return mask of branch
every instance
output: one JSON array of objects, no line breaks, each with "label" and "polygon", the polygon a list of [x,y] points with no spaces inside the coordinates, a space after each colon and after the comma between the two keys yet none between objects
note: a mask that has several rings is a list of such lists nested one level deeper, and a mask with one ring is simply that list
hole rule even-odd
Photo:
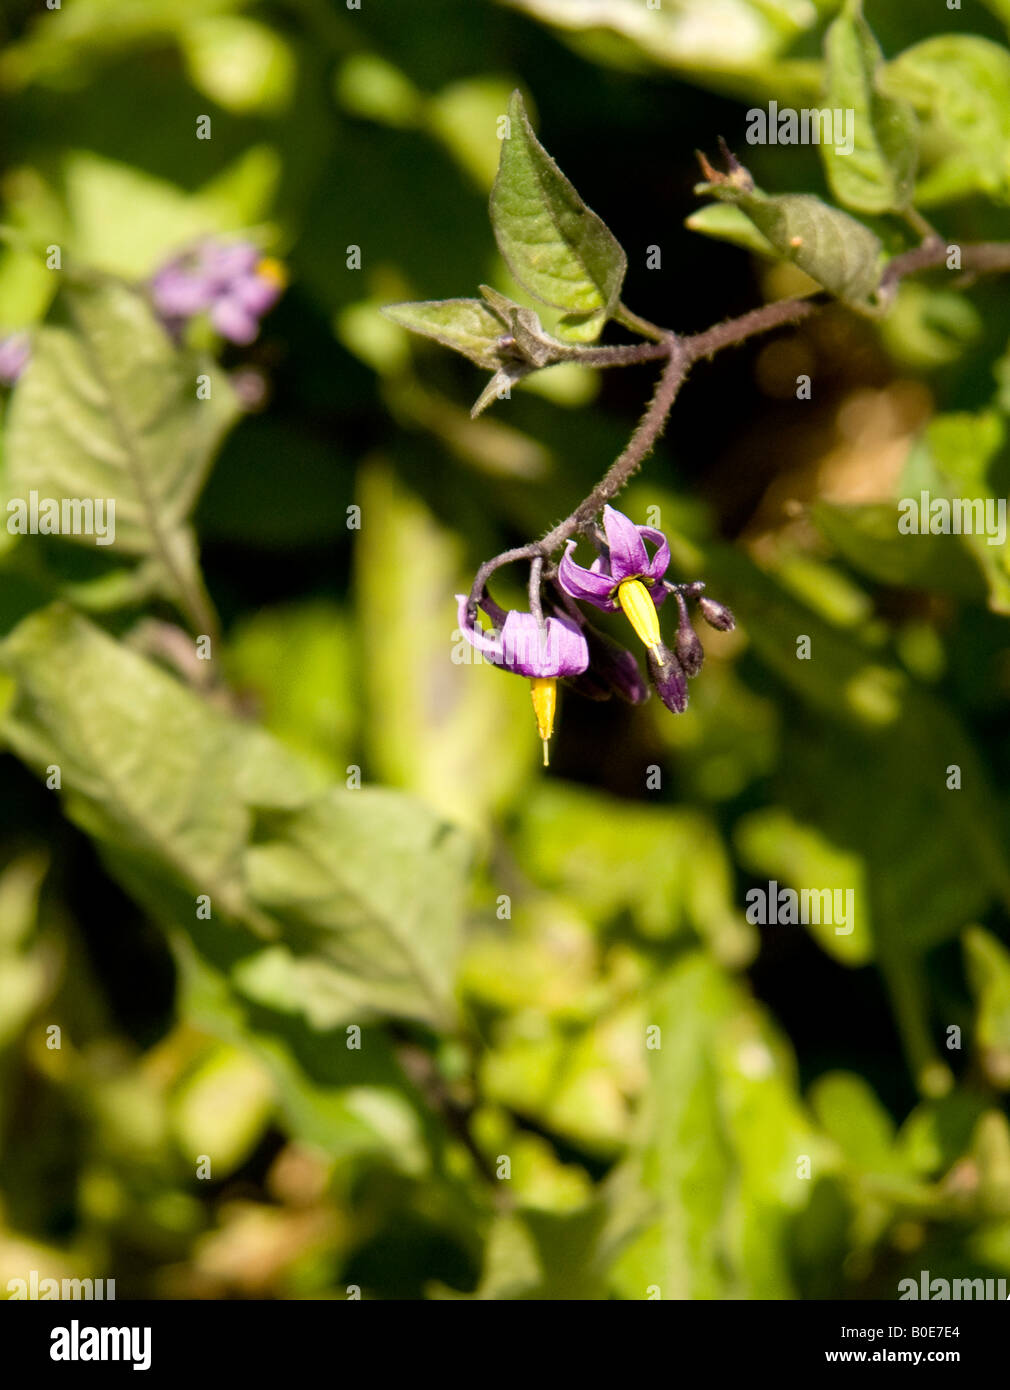
[{"label": "branch", "polygon": [[[822,298],[793,298],[772,303],[693,335],[680,337],[639,317],[621,303],[614,320],[652,341],[614,347],[574,348],[562,359],[598,367],[623,366],[665,359],[665,365],[650,404],[623,451],[600,481],[571,514],[539,540],[506,551],[480,565],[469,594],[468,608],[472,620],[491,576],[502,565],[531,559],[530,592],[531,612],[540,616],[540,581],[554,572],[543,563],[573,535],[590,531],[596,514],[619,492],[644,461],[662,433],[671,409],[691,365],[703,358],[710,358],[717,352],[784,325],[798,323],[819,311],[825,302]],[[924,240],[920,245],[891,259],[880,276],[879,295],[887,303],[905,276],[947,265],[949,244],[923,221]],[[1010,271],[1010,243],[977,243],[961,246],[960,270],[976,273]]]},{"label": "branch", "polygon": [[652,450],[663,429],[678,391],[686,375],[689,362],[679,339],[669,333],[660,347],[667,361],[651,402],[624,450],[593,490],[567,518],[540,540],[505,552],[484,563],[477,572],[469,595],[468,610],[472,621],[490,577],[499,567],[521,560],[532,560],[536,569],[536,580],[531,576],[531,604],[534,585],[538,586],[542,563],[568,539],[588,526],[604,504],[617,494]]}]

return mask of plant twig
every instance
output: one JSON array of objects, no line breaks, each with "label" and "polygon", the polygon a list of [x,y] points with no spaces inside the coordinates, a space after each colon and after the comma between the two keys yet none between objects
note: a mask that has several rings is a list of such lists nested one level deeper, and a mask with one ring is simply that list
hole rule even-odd
[{"label": "plant twig", "polygon": [[[530,580],[531,613],[541,614],[540,580],[554,571],[543,563],[571,537],[590,530],[597,514],[625,485],[651,451],[662,432],[672,406],[691,366],[697,361],[779,327],[800,322],[821,310],[825,301],[820,297],[779,300],[693,335],[680,337],[645,320],[621,303],[613,315],[616,322],[650,340],[644,343],[606,347],[573,348],[564,359],[598,367],[634,365],[656,360],[666,361],[651,402],[623,451],[593,489],[564,520],[539,540],[505,551],[483,563],[477,571],[467,602],[472,620],[492,574],[507,563],[532,560]],[[879,296],[885,302],[892,297],[899,282],[910,274],[946,266],[949,250],[947,241],[917,214],[910,223],[925,236],[920,245],[891,259],[880,277]],[[1010,271],[1010,243],[973,243],[960,247],[960,270],[977,273]]]}]

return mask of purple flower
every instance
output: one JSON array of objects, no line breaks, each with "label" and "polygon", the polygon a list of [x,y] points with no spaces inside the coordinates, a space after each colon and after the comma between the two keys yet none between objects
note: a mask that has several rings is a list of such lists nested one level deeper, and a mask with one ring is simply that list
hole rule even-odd
[{"label": "purple flower", "polygon": [[[605,611],[623,610],[648,651],[656,651],[662,643],[656,607],[667,597],[663,577],[670,561],[669,545],[663,533],[651,527],[637,526],[614,508],[606,506],[603,512],[606,552],[595,560],[588,570],[571,559],[575,541],[569,541],[558,568],[558,583],[571,598],[588,602]],[[645,540],[651,541],[656,548],[650,559]]]},{"label": "purple flower", "polygon": [[277,302],[285,282],[284,269],[270,258],[262,258],[256,246],[246,242],[224,243],[207,239],[195,247],[172,259],[155,274],[150,285],[153,305],[171,330],[178,331],[186,320],[207,312],[216,331],[233,343],[248,344],[258,335],[260,318]]},{"label": "purple flower", "polygon": [[[636,525],[620,512],[608,505],[603,510],[604,527],[608,554],[597,558],[588,569],[577,564],[571,557],[576,543],[569,540],[558,570],[558,579],[563,589],[574,599],[591,603],[604,611],[615,612],[621,605],[619,591],[621,583],[638,580],[653,593],[654,604],[661,604],[666,592],[661,582],[670,561],[669,545],[662,532],[654,528]],[[651,560],[646,547],[646,539],[656,547]]]},{"label": "purple flower", "polygon": [[0,339],[0,385],[10,386],[18,379],[28,362],[31,354],[30,340],[27,333],[19,332]]},{"label": "purple flower", "polygon": [[489,661],[502,669],[530,678],[532,698],[539,734],[542,740],[544,766],[548,764],[548,743],[553,731],[556,706],[556,678],[577,676],[586,670],[589,662],[589,652],[586,640],[579,628],[571,619],[559,616],[546,618],[542,628],[533,614],[512,610],[506,614],[487,598],[482,604],[501,630],[488,631],[469,618],[467,596],[457,595],[459,628],[466,640]]},{"label": "purple flower", "polygon": [[508,611],[500,630],[486,630],[468,619],[466,596],[457,595],[459,628],[467,641],[489,661],[500,668],[531,678],[552,678],[574,676],[586,670],[589,663],[589,653],[586,639],[573,621],[565,617],[547,617],[542,630],[533,614],[514,610]]},{"label": "purple flower", "polygon": [[[705,651],[691,623],[687,600],[696,600],[703,617],[712,626],[727,631],[735,625],[730,609],[703,595],[704,583],[672,584],[663,579],[670,561],[669,544],[661,531],[638,525],[609,505],[603,511],[605,542],[602,553],[587,570],[572,559],[575,541],[569,541],[557,571],[557,582],[570,598],[588,602],[605,611],[623,610],[646,649],[649,671],[653,686],[666,706],[677,714],[686,711],[688,699],[688,680],[700,673]],[[669,593],[673,593],[678,611],[678,625],[672,651],[663,641],[657,610]],[[605,698],[605,690],[615,682],[597,671],[597,654],[593,647],[594,698]],[[623,668],[632,692],[636,691],[637,665],[632,661],[633,668]],[[655,547],[650,557],[647,541]],[[640,699],[636,692],[626,697]]]}]

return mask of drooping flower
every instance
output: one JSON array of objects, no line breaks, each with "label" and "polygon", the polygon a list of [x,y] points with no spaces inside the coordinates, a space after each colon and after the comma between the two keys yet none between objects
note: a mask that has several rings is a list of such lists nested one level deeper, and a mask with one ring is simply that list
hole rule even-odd
[{"label": "drooping flower", "polygon": [[280,297],[286,279],[283,267],[271,258],[263,257],[257,247],[247,242],[224,242],[208,239],[171,260],[155,274],[150,285],[154,306],[170,329],[178,330],[185,321],[201,313],[208,313],[213,326],[222,336],[235,343],[244,345],[253,341],[258,333],[261,319]]},{"label": "drooping flower", "polygon": [[[687,599],[696,601],[703,617],[711,626],[726,631],[733,628],[735,619],[727,607],[705,596],[703,583],[670,584],[664,577],[670,561],[669,545],[661,530],[636,524],[609,505],[603,511],[605,545],[601,546],[602,553],[587,570],[572,559],[575,541],[569,541],[557,571],[557,582],[570,598],[589,603],[605,611],[623,610],[646,647],[651,682],[665,705],[676,714],[685,712],[688,701],[688,680],[700,673],[705,651],[692,624]],[[657,609],[671,593],[678,609],[678,624],[672,650],[663,640]],[[654,547],[651,556],[646,541]]]},{"label": "drooping flower", "polygon": [[500,668],[530,678],[533,704],[543,748],[544,765],[548,764],[548,740],[552,737],[556,707],[556,683],[558,678],[577,676],[586,670],[589,663],[589,651],[585,637],[572,620],[562,616],[546,617],[542,627],[533,613],[511,610],[506,614],[488,598],[481,605],[497,625],[495,630],[484,629],[468,616],[467,596],[457,595],[459,628],[466,640],[487,660]]},{"label": "drooping flower", "polygon": [[10,386],[19,378],[29,360],[31,353],[30,339],[27,333],[19,332],[0,338],[0,385]]},{"label": "drooping flower", "polygon": [[[576,563],[572,557],[575,541],[569,541],[558,568],[558,581],[569,597],[590,603],[604,611],[613,612],[622,609],[648,650],[653,652],[662,644],[656,607],[667,597],[663,578],[670,561],[669,545],[663,533],[655,528],[637,525],[613,507],[605,506],[603,514],[607,553],[598,557],[588,569]],[[653,555],[649,556],[645,541],[650,541],[655,547]]]}]

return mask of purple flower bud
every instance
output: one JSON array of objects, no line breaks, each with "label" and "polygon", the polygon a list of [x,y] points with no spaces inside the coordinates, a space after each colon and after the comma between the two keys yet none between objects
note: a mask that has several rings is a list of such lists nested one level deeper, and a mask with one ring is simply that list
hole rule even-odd
[{"label": "purple flower bud", "polygon": [[675,713],[685,713],[688,703],[687,677],[676,655],[663,645],[650,651],[647,657],[650,674],[655,688],[665,706]]},{"label": "purple flower bud", "polygon": [[735,620],[731,611],[724,605],[706,596],[701,596],[698,601],[699,608],[705,621],[713,628],[724,631],[734,630]]},{"label": "purple flower bud", "polygon": [[649,690],[634,655],[606,634],[599,631],[587,623],[583,625],[583,633],[587,641],[589,652],[590,668],[586,675],[597,678],[604,688],[604,693],[589,698],[606,698],[613,692],[631,704],[639,704],[649,697]]},{"label": "purple flower bud", "polygon": [[700,672],[704,659],[704,649],[691,624],[686,603],[681,592],[676,592],[675,596],[679,611],[679,622],[675,642],[676,655],[687,677],[694,677]]},{"label": "purple flower bud", "polygon": [[29,334],[21,332],[0,339],[0,385],[10,386],[18,379],[28,362],[31,354]]}]

